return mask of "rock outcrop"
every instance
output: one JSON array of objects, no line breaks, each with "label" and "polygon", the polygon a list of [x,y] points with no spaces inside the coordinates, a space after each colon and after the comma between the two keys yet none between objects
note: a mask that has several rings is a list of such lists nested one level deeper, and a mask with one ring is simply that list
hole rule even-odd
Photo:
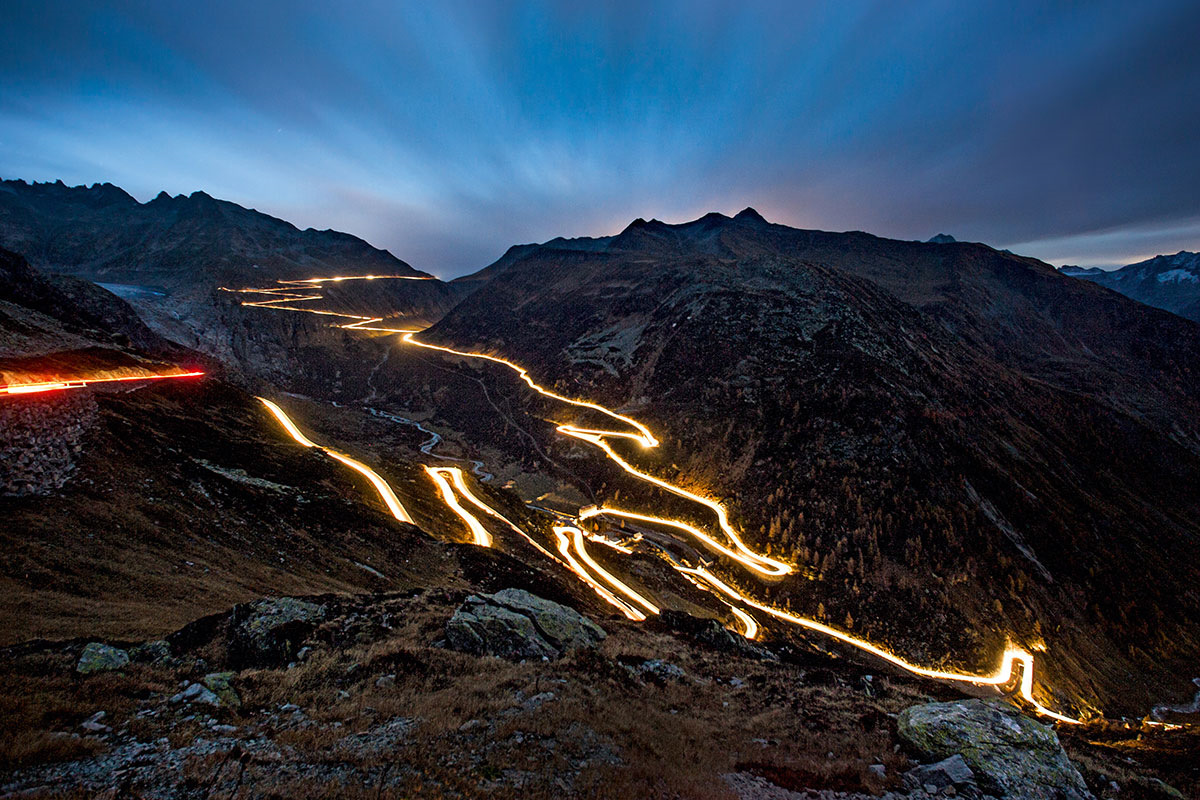
[{"label": "rock outcrop", "polygon": [[239,604],[233,608],[230,620],[229,653],[230,663],[237,668],[275,666],[294,660],[300,643],[326,616],[325,606],[289,597],[265,599],[246,604]]},{"label": "rock outcrop", "polygon": [[1025,716],[1006,704],[998,701],[969,700],[916,706],[901,712],[898,722],[898,734],[905,743],[925,757],[940,760],[960,755],[984,792],[1000,797],[1030,800],[1084,800],[1092,797],[1081,775],[1065,754],[1053,729]]},{"label": "rock outcrop", "polygon": [[76,671],[82,674],[88,674],[118,670],[123,668],[130,663],[129,654],[124,650],[99,642],[91,642],[86,645],[81,654],[76,666]]},{"label": "rock outcrop", "polygon": [[933,764],[920,765],[904,774],[903,778],[905,786],[911,790],[923,790],[931,794],[945,791],[949,787],[954,787],[955,795],[978,796],[978,790],[974,773],[966,763],[961,754],[956,754]]},{"label": "rock outcrop", "polygon": [[220,707],[221,701],[217,694],[200,683],[192,683],[183,690],[172,696],[168,702],[175,704],[199,704],[214,707]]},{"label": "rock outcrop", "polygon": [[517,589],[506,589],[491,595],[471,595],[446,625],[446,639],[452,649],[479,655],[492,655],[515,660],[534,658],[557,659],[572,649],[593,646],[605,638],[603,629],[573,609]]},{"label": "rock outcrop", "polygon": [[664,609],[659,617],[662,622],[673,630],[679,632],[720,651],[761,660],[779,661],[778,656],[771,651],[753,644],[744,637],[734,633],[714,619],[700,618],[682,611]]},{"label": "rock outcrop", "polygon": [[161,639],[148,641],[134,646],[128,651],[131,658],[135,662],[152,664],[164,662],[172,657],[172,651],[169,643]]},{"label": "rock outcrop", "polygon": [[232,683],[235,673],[231,672],[216,672],[205,675],[202,682],[207,689],[217,696],[222,704],[231,708],[241,708],[241,700]]}]

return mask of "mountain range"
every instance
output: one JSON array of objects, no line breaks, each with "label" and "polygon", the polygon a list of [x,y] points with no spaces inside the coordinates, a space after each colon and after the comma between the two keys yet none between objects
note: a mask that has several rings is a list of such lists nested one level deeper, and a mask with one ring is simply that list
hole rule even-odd
[{"label": "mountain range", "polygon": [[77,274],[94,281],[175,290],[191,288],[200,282],[240,286],[266,280],[307,278],[314,274],[391,274],[424,275],[391,254],[350,235],[333,231],[301,230],[284,221],[198,191],[186,196],[162,193],[144,204],[110,183],[71,187],[61,183],[29,183],[19,180],[0,180],[0,225],[3,246],[22,253],[34,267],[47,272]]},{"label": "mountain range", "polygon": [[[1057,677],[1109,705],[1145,676],[1152,685],[1182,666],[1197,644],[1194,548],[1200,509],[1192,489],[1200,473],[1200,325],[1061,275],[1046,264],[976,244],[900,242],[858,233],[806,231],[771,224],[750,208],[731,218],[714,213],[680,226],[637,219],[616,237],[550,243],[508,255],[482,273],[490,277],[422,336],[430,341],[506,354],[565,393],[636,410],[669,436],[655,470],[734,499],[740,522],[769,553],[808,565],[807,579],[786,579],[765,590],[779,600],[824,607],[831,621],[846,621],[884,641],[909,643],[935,659],[954,651],[986,650],[1012,636],[1045,640]],[[609,473],[592,478],[598,501],[639,491]],[[643,504],[671,508],[671,498],[646,496]]]},{"label": "mountain range", "polygon": [[1067,266],[1061,268],[1062,273],[1089,281],[1113,290],[1144,304],[1167,310],[1200,323],[1200,253],[1182,251],[1173,255],[1162,255],[1113,270]]},{"label": "mountain range", "polygon": [[462,291],[351,235],[334,231],[300,230],[287,222],[201,192],[172,196],[163,193],[143,204],[113,184],[69,187],[61,183],[29,183],[19,180],[0,180],[0,246],[21,253],[36,270],[53,275],[66,275],[96,282],[128,301],[150,325],[174,341],[225,361],[234,370],[279,381],[310,367],[295,356],[299,343],[311,337],[327,341],[330,332],[303,319],[276,313],[273,319],[242,307],[243,296],[222,289],[277,285],[276,281],[301,280],[315,276],[396,275],[423,279],[382,282],[366,293],[355,283],[335,288],[327,307],[335,311],[351,309],[381,316],[400,317],[420,327],[437,318],[452,306]]},{"label": "mountain range", "polygon": [[[445,283],[348,234],[308,230],[200,193],[140,203],[113,185],[82,186],[0,183],[1,245],[0,296],[0,368],[8,377],[163,364],[206,370],[204,380],[40,397],[0,409],[47,458],[26,460],[0,496],[6,657],[32,697],[79,689],[37,682],[90,639],[169,639],[171,684],[220,664],[252,699],[237,725],[267,714],[265,734],[300,750],[349,747],[332,726],[354,718],[356,747],[381,736],[376,711],[410,713],[390,692],[403,692],[438,729],[412,757],[424,775],[448,768],[445,753],[482,752],[503,734],[486,719],[522,719],[522,737],[593,742],[587,767],[555,768],[579,790],[619,732],[645,717],[622,756],[636,767],[672,762],[672,796],[694,795],[692,756],[670,755],[730,735],[732,749],[703,756],[799,789],[898,787],[870,765],[905,768],[891,715],[920,698],[962,696],[805,628],[768,622],[752,646],[733,636],[727,603],[677,567],[711,569],[735,591],[938,669],[986,674],[1009,646],[1036,654],[1038,701],[1075,716],[1143,717],[1152,707],[1188,701],[1200,642],[1200,325],[1035,260],[943,235],[922,243],[774,225],[753,209],[676,224],[637,218],[618,234],[517,245],[479,272]],[[529,591],[599,619],[615,643],[549,667],[537,659],[497,667],[447,651],[446,617],[505,587]],[[330,610],[326,622],[303,629],[308,654],[250,667],[222,644],[259,596],[288,594]],[[584,511],[628,507],[700,528],[714,521],[688,494],[720,503],[750,549],[793,568],[764,578],[656,523]],[[664,613],[635,625],[571,571],[554,537],[564,519],[587,530],[595,559]],[[458,465],[464,484],[487,506],[492,547],[477,547],[425,467]],[[1196,263],[1177,256],[1124,268],[1141,281],[1182,285]],[[597,458],[590,437],[616,415],[655,432],[657,448],[627,434],[605,440],[613,458]],[[393,488],[413,522],[398,521],[378,492],[325,449],[349,454]],[[706,710],[673,727],[677,705],[734,702],[745,731]],[[255,396],[273,397],[320,446],[288,437]],[[1099,747],[1085,778],[1105,788],[1116,758]],[[1120,723],[1100,723],[1078,741],[1124,736],[1121,753],[1138,752]],[[0,737],[0,764],[35,763],[21,748]],[[282,716],[294,697],[314,708],[311,726]],[[836,731],[847,762],[827,758],[823,731]],[[272,306],[270,291],[300,286],[305,297]],[[745,686],[754,688],[725,700],[686,693]],[[52,710],[21,723],[50,728],[67,712]],[[158,683],[119,691],[168,701]],[[619,459],[684,493],[635,477]],[[48,731],[36,757],[64,748]],[[418,327],[419,348],[396,332]],[[321,284],[316,278],[392,276]]]}]

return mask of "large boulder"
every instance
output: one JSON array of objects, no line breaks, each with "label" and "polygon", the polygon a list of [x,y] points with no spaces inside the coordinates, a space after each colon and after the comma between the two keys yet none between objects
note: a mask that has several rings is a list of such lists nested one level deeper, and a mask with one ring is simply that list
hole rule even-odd
[{"label": "large boulder", "polygon": [[603,629],[573,609],[517,589],[505,589],[493,595],[471,595],[448,621],[446,628],[447,643],[453,649],[478,655],[493,655],[515,660],[534,658],[557,659],[570,650],[594,645],[606,637]]},{"label": "large boulder", "polygon": [[130,663],[130,656],[126,651],[101,642],[90,642],[84,647],[76,666],[76,670],[82,674],[89,674],[122,669]]},{"label": "large boulder", "polygon": [[959,754],[975,776],[981,789],[998,797],[1034,800],[1091,800],[1092,796],[1079,773],[1065,754],[1053,729],[1028,717],[1002,701],[968,700],[915,706],[902,711],[898,721],[898,735],[912,748],[930,760],[941,760]]},{"label": "large boulder", "polygon": [[236,668],[279,666],[295,659],[299,645],[327,615],[324,606],[290,597],[268,598],[234,607],[231,614],[229,637],[229,661]]}]

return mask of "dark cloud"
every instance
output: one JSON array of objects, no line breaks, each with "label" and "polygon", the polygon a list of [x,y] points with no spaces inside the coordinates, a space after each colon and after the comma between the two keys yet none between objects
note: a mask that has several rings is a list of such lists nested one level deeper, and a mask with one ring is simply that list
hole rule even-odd
[{"label": "dark cloud", "polygon": [[680,3],[598,3],[48,2],[9,2],[0,24],[0,174],[83,183],[110,179],[140,196],[200,189],[309,225],[350,230],[425,268],[450,276],[485,264],[514,242],[615,231],[635,216],[677,219],[753,205],[790,224],[922,238],[942,230],[1063,262],[1108,264],[1180,247],[1200,248],[1200,149],[1193,144],[1200,122],[1200,6],[1193,2],[809,4]]}]

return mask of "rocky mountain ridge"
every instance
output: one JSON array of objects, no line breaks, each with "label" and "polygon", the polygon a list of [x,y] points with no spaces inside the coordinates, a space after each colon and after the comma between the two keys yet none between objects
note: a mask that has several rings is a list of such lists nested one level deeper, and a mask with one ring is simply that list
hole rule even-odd
[{"label": "rocky mountain ridge", "polygon": [[1084,279],[1113,290],[1142,303],[1166,310],[1200,323],[1200,253],[1181,251],[1173,255],[1162,255],[1110,271],[1097,268],[1088,269],[1065,265],[1061,270],[1064,275]]},{"label": "rocky mountain ridge", "polygon": [[[74,461],[42,498],[4,498],[6,630],[0,673],[16,691],[0,741],[3,792],[101,791],[119,773],[117,791],[186,798],[196,790],[321,797],[355,785],[371,796],[546,795],[776,797],[816,789],[822,797],[1089,796],[1172,797],[1168,788],[1138,774],[1150,764],[1186,764],[1189,742],[1154,727],[1093,722],[1067,743],[1078,773],[1051,732],[1002,703],[966,701],[959,688],[866,661],[820,636],[773,623],[754,644],[739,639],[714,593],[680,580],[669,557],[592,555],[663,605],[662,616],[631,624],[571,573],[498,525],[494,548],[474,547],[421,468],[442,437],[409,418],[416,410],[452,422],[553,489],[523,493],[473,481],[471,487],[523,531],[550,544],[550,525],[581,506],[559,489],[711,525],[694,507],[635,482],[554,434],[557,424],[586,422],[588,413],[551,405],[508,372],[402,347],[384,333],[333,328],[314,314],[229,305],[229,316],[208,316],[212,341],[244,343],[221,356],[252,371],[271,361],[276,385],[336,402],[281,395],[302,429],[371,463],[398,492],[418,525],[398,524],[352,472],[283,435],[245,391],[219,380],[94,396],[66,444]],[[983,674],[1008,643],[1037,652],[1037,698],[1075,714],[1099,708],[1114,717],[1182,696],[1196,643],[1195,504],[1185,492],[1196,481],[1194,335],[1183,321],[1055,274],[1046,265],[972,244],[906,242],[777,227],[750,210],[678,225],[637,220],[616,236],[515,248],[489,273],[448,292],[448,311],[421,339],[513,358],[553,390],[634,413],[664,439],[652,453],[621,441],[613,446],[648,472],[723,500],[751,546],[797,566],[794,576],[762,583],[731,564],[683,550],[753,596],[868,638],[918,662]],[[16,334],[44,315],[44,344],[58,336],[137,355],[127,305],[100,290],[78,296],[104,312],[74,310],[67,295],[25,291],[41,279],[29,267],[0,296]],[[347,281],[322,299],[372,315],[413,300]],[[607,536],[626,526],[595,520],[588,532]],[[1168,774],[1200,786],[1185,766]]]},{"label": "rocky mountain ridge", "polygon": [[[1045,646],[1051,682],[1104,707],[1144,708],[1161,680],[1187,692],[1186,653],[1199,642],[1193,577],[1178,575],[1178,564],[1191,563],[1200,512],[1188,488],[1200,477],[1200,326],[1063,276],[1048,265],[977,244],[897,242],[859,233],[803,231],[769,223],[751,209],[732,218],[714,213],[680,226],[637,220],[614,238],[593,240],[587,249],[550,244],[519,254],[422,336],[435,343],[504,354],[562,393],[632,410],[667,442],[643,463],[654,474],[704,489],[733,503],[738,524],[756,549],[800,563],[806,577],[759,588],[775,602],[788,602],[932,661],[965,652],[994,652],[1010,638]],[[686,514],[676,503],[601,471],[588,480],[591,497]]]},{"label": "rocky mountain ridge", "polygon": [[143,204],[113,184],[69,187],[60,182],[28,184],[20,180],[0,180],[0,245],[22,253],[36,267],[46,272],[74,274],[94,281],[164,288],[171,291],[190,288],[200,279],[213,283],[239,285],[282,279],[304,279],[317,275],[376,274],[426,275],[389,253],[348,234],[335,231],[300,230],[286,221],[211,196],[202,191],[172,197],[165,192]]},{"label": "rocky mountain ridge", "polygon": [[296,356],[306,342],[318,347],[341,345],[337,333],[328,328],[332,318],[302,319],[243,308],[248,296],[222,289],[277,288],[284,281],[322,277],[376,275],[423,279],[377,281],[368,294],[356,281],[330,288],[322,302],[306,301],[311,308],[339,311],[365,309],[372,315],[397,318],[420,327],[440,317],[469,288],[444,283],[354,236],[336,231],[301,230],[287,222],[199,192],[171,197],[164,192],[143,204],[112,184],[72,187],[63,184],[0,180],[0,245],[21,253],[33,267],[57,280],[80,279],[98,283],[127,300],[158,335],[223,361],[233,374],[279,382],[312,366]]}]

